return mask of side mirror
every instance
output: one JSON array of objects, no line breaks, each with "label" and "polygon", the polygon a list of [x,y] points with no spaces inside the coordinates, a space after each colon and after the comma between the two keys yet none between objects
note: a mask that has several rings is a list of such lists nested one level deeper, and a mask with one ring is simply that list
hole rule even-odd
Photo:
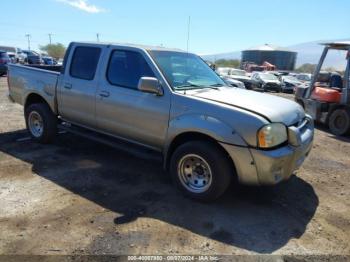
[{"label": "side mirror", "polygon": [[158,96],[162,96],[163,94],[163,90],[157,78],[151,77],[141,77],[138,83],[138,90],[139,90],[146,93],[150,93],[154,94]]}]

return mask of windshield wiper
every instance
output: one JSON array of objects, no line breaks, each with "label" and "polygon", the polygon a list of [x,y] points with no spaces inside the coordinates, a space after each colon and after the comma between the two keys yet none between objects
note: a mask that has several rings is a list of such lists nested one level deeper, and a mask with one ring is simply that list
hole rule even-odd
[{"label": "windshield wiper", "polygon": [[218,83],[217,84],[213,84],[209,86],[211,87],[222,87],[225,85]]},{"label": "windshield wiper", "polygon": [[211,89],[218,90],[218,87],[225,86],[221,84],[207,85],[200,85],[190,84],[186,84],[188,85],[183,85],[176,87],[176,90],[188,90],[203,89],[207,89],[207,88]]},{"label": "windshield wiper", "polygon": [[181,85],[174,88],[177,90],[188,90],[193,89],[202,88],[202,86],[193,84],[187,84],[185,85]]}]

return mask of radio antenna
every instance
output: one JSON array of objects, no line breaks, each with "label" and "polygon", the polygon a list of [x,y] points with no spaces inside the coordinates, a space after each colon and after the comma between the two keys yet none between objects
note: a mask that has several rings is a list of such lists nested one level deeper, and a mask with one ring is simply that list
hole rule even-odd
[{"label": "radio antenna", "polygon": [[188,21],[188,27],[187,42],[187,54],[189,50],[189,42],[190,34],[190,30],[191,16],[189,16]]}]

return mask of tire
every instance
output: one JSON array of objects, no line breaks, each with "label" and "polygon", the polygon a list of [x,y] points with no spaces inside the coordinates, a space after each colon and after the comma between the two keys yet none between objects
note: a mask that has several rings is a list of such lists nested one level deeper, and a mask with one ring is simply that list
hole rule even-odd
[{"label": "tire", "polygon": [[[226,154],[223,149],[213,143],[202,141],[192,141],[181,145],[176,149],[171,158],[170,167],[170,174],[175,185],[187,196],[193,199],[207,202],[212,201],[220,197],[228,188],[234,175],[234,168],[233,168],[229,158]],[[197,173],[193,168],[198,169]],[[202,176],[197,174],[202,173]]]},{"label": "tire", "polygon": [[344,109],[337,109],[331,113],[329,120],[329,127],[331,131],[334,135],[344,135],[350,132],[350,113],[348,110]]},{"label": "tire", "polygon": [[27,129],[34,140],[40,143],[44,144],[49,143],[53,141],[57,133],[57,117],[53,113],[47,104],[43,103],[35,103],[37,104],[32,104],[25,108],[25,117]]}]

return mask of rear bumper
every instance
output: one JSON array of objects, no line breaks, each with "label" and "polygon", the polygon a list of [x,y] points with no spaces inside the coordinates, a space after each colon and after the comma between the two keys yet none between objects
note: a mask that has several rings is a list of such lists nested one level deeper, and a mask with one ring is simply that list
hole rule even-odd
[{"label": "rear bumper", "polygon": [[314,130],[313,123],[311,118],[307,118],[306,122],[303,127],[299,128],[289,127],[289,144],[281,148],[270,150],[264,150],[253,148],[233,146],[233,145],[222,144],[231,157],[235,164],[238,177],[239,183],[250,185],[274,185],[288,179],[303,163],[310,151],[312,147]]}]

